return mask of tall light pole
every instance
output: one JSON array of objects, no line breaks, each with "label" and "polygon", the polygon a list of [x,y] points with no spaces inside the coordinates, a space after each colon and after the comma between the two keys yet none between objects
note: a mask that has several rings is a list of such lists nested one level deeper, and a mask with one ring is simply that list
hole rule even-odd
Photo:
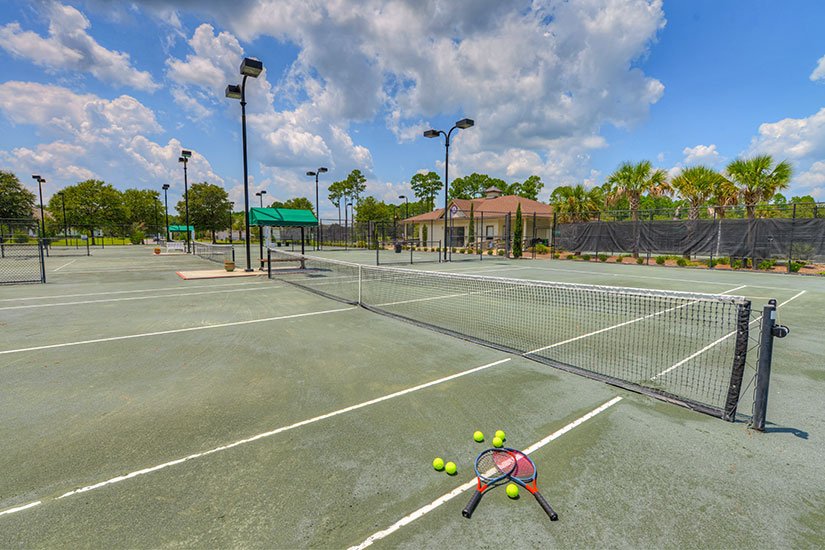
[{"label": "tall light pole", "polygon": [[[260,250],[259,250],[261,261],[263,263],[263,243],[262,226],[259,225],[259,246]],[[267,194],[266,190],[262,190],[254,194],[260,198],[260,203],[262,209],[263,207],[263,195]],[[263,267],[263,264],[260,266]]]},{"label": "tall light pole", "polygon": [[164,192],[165,215],[166,233],[166,237],[167,241],[170,240],[169,230],[168,209],[168,199],[167,192],[170,187],[170,184],[163,184],[162,188]]},{"label": "tall light pole", "polygon": [[[345,248],[348,248],[349,244],[349,230],[348,217],[347,219],[348,214],[351,210],[352,206],[352,202],[346,202],[345,207]],[[353,215],[353,229],[354,227],[354,213]]]},{"label": "tall light pole", "polygon": [[234,205],[235,203],[230,201],[229,204],[229,243],[231,244],[233,243],[232,236],[232,230],[233,220],[232,218]]},{"label": "tall light pole", "polygon": [[406,230],[407,226],[406,219],[409,218],[408,201],[407,197],[406,195],[402,195],[397,198],[402,199],[405,201],[405,212],[404,233],[404,239],[406,242],[407,238]]},{"label": "tall light pole", "polygon": [[315,176],[316,204],[317,225],[316,230],[316,250],[320,250],[320,244],[322,236],[321,233],[321,229],[319,205],[319,174],[328,172],[327,167],[320,167],[315,171],[306,171],[306,176]]},{"label": "tall light pole", "polygon": [[41,239],[45,239],[45,224],[44,209],[42,191],[42,184],[47,181],[39,175],[32,175],[32,178],[35,179],[38,183],[40,202],[41,224],[41,229],[40,227],[41,235]]},{"label": "tall light pole", "polygon": [[190,236],[190,227],[188,203],[188,179],[187,168],[188,160],[191,156],[191,151],[186,150],[182,150],[178,161],[183,164],[184,170],[185,192],[184,196],[185,200],[186,245],[187,253],[191,253]]},{"label": "tall light pole", "polygon": [[65,205],[65,196],[63,190],[57,193],[61,198],[62,204],[63,222],[64,228],[64,238],[66,242],[66,246],[68,246],[68,236],[67,221]]},{"label": "tall light pole", "polygon": [[428,138],[436,138],[440,135],[445,136],[445,189],[444,210],[443,214],[444,218],[444,242],[442,246],[444,253],[444,261],[447,261],[447,248],[451,243],[447,243],[448,223],[448,198],[449,180],[448,176],[449,156],[450,138],[453,131],[457,129],[466,129],[474,126],[474,120],[466,118],[456,122],[454,126],[447,132],[440,130],[431,129],[424,132],[424,136]]},{"label": "tall light pole", "polygon": [[240,73],[243,77],[241,85],[227,85],[225,92],[226,97],[234,99],[240,99],[240,103],[242,108],[242,131],[243,153],[244,188],[245,233],[246,257],[247,263],[246,272],[253,271],[251,264],[250,239],[249,234],[249,202],[248,179],[247,148],[246,126],[245,105],[246,107],[245,92],[245,88],[247,77],[257,78],[264,68],[261,61],[245,57],[240,66]]}]

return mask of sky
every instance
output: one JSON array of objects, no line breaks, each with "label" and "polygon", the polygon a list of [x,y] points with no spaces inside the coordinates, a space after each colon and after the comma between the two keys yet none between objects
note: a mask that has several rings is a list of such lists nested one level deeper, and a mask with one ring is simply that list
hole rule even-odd
[{"label": "sky", "polygon": [[268,199],[310,198],[314,203],[315,181],[305,171],[329,167],[320,177],[321,217],[337,217],[325,187],[357,168],[367,177],[367,194],[398,204],[398,195],[412,196],[408,180],[419,171],[444,172],[444,142],[421,135],[428,127],[447,131],[459,118],[474,118],[475,127],[453,132],[450,153],[450,179],[479,171],[512,183],[538,174],[545,184],[541,201],[558,185],[600,185],[621,162],[648,160],[673,174],[698,163],[721,169],[734,158],[766,153],[792,163],[795,173],[787,196],[808,194],[825,202],[825,32],[825,1],[778,2],[763,0],[451,0],[137,0],[17,1],[0,2],[0,169],[13,171],[34,192],[33,173],[45,177],[44,199],[61,188],[89,178],[101,179],[120,189],[170,186],[169,202],[174,205],[183,192],[183,171],[177,160],[181,149],[190,149],[189,182],[207,181],[223,186],[238,206],[244,202],[240,104],[223,96],[227,84],[240,84],[239,65],[244,56],[262,60],[265,70],[258,79],[247,79],[247,129],[251,206],[257,206],[255,192],[266,189]]}]

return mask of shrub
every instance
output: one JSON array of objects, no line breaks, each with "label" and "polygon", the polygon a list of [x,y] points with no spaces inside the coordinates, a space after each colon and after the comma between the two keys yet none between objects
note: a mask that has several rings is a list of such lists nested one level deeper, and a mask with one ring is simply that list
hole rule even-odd
[{"label": "shrub", "polygon": [[599,254],[598,257],[599,261],[602,262],[606,262],[608,258],[608,255],[606,254]]},{"label": "shrub", "polygon": [[622,263],[624,258],[623,256],[619,255],[616,258],[616,263]]},{"label": "shrub", "polygon": [[505,250],[501,249],[499,250],[498,251],[498,255],[501,256],[505,256],[506,253]]},{"label": "shrub", "polygon": [[466,250],[462,248],[463,249],[459,249],[459,253],[461,254],[465,254],[466,252]]},{"label": "shrub", "polygon": [[762,270],[768,270],[772,269],[775,265],[777,261],[770,259],[765,259],[767,260],[762,260],[758,265],[757,269]]},{"label": "shrub", "polygon": [[546,254],[549,252],[549,248],[543,244],[539,243],[535,245],[534,249],[537,254]]},{"label": "shrub", "polygon": [[726,257],[721,257],[717,259],[717,263],[720,265],[730,265],[730,259]]},{"label": "shrub", "polygon": [[493,250],[492,249],[488,249],[490,250],[487,250],[487,255],[491,255],[493,254]]},{"label": "shrub", "polygon": [[677,265],[680,267],[686,267],[688,264],[688,260],[682,257],[679,257],[676,261]]},{"label": "shrub", "polygon": [[130,240],[131,244],[135,245],[142,244],[145,237],[145,233],[141,230],[134,230],[130,235]]},{"label": "shrub", "polygon": [[645,259],[643,257],[640,257],[636,258],[636,262],[639,266],[640,265],[644,264]]},{"label": "shrub", "polygon": [[789,264],[789,268],[791,272],[795,273],[799,272],[799,271],[804,264],[805,266],[804,262],[791,261]]},{"label": "shrub", "polygon": [[656,264],[659,265],[664,265],[666,261],[666,257],[664,256],[656,256],[655,261]]},{"label": "shrub", "polygon": [[560,259],[560,254],[558,253],[554,253],[552,256],[553,259]]},{"label": "shrub", "polygon": [[28,235],[22,232],[17,232],[14,234],[13,241],[15,243],[21,244],[29,242],[28,241]]},{"label": "shrub", "polygon": [[583,261],[589,261],[591,260],[591,256],[588,254],[584,254],[580,256]]},{"label": "shrub", "polygon": [[456,248],[454,247],[452,247],[450,251],[451,253],[455,253],[456,252]]},{"label": "shrub", "polygon": [[734,269],[739,269],[742,267],[742,263],[741,260],[732,260],[730,263],[731,268]]},{"label": "shrub", "polygon": [[704,262],[709,268],[712,268],[716,266],[718,262],[715,260],[709,259]]}]

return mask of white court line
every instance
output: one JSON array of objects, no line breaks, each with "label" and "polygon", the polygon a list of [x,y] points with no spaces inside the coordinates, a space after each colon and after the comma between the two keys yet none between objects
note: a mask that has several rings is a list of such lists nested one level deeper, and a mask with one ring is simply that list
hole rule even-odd
[{"label": "white court line", "polygon": [[[733,331],[723,336],[682,360],[661,372],[652,377],[650,380],[654,380],[672,371],[724,341],[737,333],[737,331]],[[803,290],[787,300],[777,305],[777,309],[785,305],[805,293],[806,291]],[[762,315],[760,315],[750,322],[749,325],[756,323],[762,319]]]},{"label": "white court line", "polygon": [[[84,271],[76,271],[62,272],[62,274],[94,274],[117,273],[148,272],[166,273],[164,271],[159,271],[157,267],[153,268],[132,268],[124,265],[122,268],[117,268],[104,270]],[[163,266],[163,269],[167,269],[172,270],[172,269],[181,270],[180,267],[170,266]],[[193,267],[190,269],[194,269],[194,265]]]},{"label": "white court line", "polygon": [[[276,435],[293,429],[311,424],[405,395],[493,367],[511,361],[511,358],[505,358],[500,360],[434,380],[390,394],[295,423],[265,432],[202,452],[191,454],[187,456],[151,467],[129,473],[67,492],[56,498],[61,499],[103,487],[183,463],[187,461],[206,456]],[[42,501],[38,501],[29,504],[8,510],[0,511],[0,515],[13,513],[38,505]]]},{"label": "white court line", "polygon": [[77,261],[77,259],[73,260],[72,260],[65,264],[51,271],[56,272],[73,263]]},{"label": "white court line", "polygon": [[296,314],[274,317],[209,325],[136,334],[63,343],[7,350],[0,351],[0,355],[66,347],[139,338],[212,329],[253,324],[281,320],[312,316],[345,311],[356,309],[355,307],[348,307],[336,309]]},{"label": "white court line", "polygon": [[[607,327],[582,335],[575,337],[540,348],[523,353],[524,356],[537,353],[545,350],[550,349],[572,342],[595,335],[631,324],[657,316],[698,303],[698,301],[693,301],[687,303],[650,314],[615,325]],[[723,292],[724,294],[744,288],[749,285],[742,285]]]},{"label": "white court line", "polygon": [[195,292],[170,294],[151,296],[145,296],[118,298],[114,298],[97,300],[89,300],[69,302],[64,302],[44,304],[33,304],[25,305],[0,307],[0,311],[5,310],[40,308],[63,306],[71,305],[88,304],[128,301],[146,300],[155,299],[163,299],[171,297],[217,294],[256,291],[264,291],[273,288],[284,288],[281,286],[274,285],[266,288],[237,289],[225,290],[219,290]]},{"label": "white court line", "polygon": [[271,284],[266,282],[258,281],[254,282],[234,283],[205,285],[189,286],[183,280],[180,285],[173,287],[151,288],[135,290],[129,290],[87,293],[67,294],[43,296],[14,298],[0,299],[0,302],[37,300],[59,298],[65,298],[89,296],[97,296],[126,294],[148,292],[156,292],[170,290],[179,290],[183,288],[191,289],[200,288],[208,288],[241,286]]},{"label": "white court line", "polygon": [[0,512],[0,516],[10,514],[28,509],[38,505],[42,504],[42,501],[36,501],[21,506],[1,511]]},{"label": "white court line", "polygon": [[[402,518],[387,528],[371,535],[358,545],[352,546],[348,550],[361,550],[370,546],[375,542],[384,538],[397,531],[402,527],[409,524],[465,492],[477,486],[477,481],[474,479],[459,486],[430,503]],[[537,450],[599,414],[623,399],[617,396],[541,440],[524,450],[524,454],[529,454]]]}]

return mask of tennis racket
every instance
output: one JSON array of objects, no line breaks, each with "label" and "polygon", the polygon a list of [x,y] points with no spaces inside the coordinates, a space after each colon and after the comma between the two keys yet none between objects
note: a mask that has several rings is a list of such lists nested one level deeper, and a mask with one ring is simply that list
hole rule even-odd
[{"label": "tennis racket", "polygon": [[515,455],[506,450],[496,448],[486,450],[479,454],[475,461],[474,467],[477,477],[477,489],[462,513],[465,518],[470,518],[486,490],[507,479],[517,466]]},{"label": "tennis racket", "polygon": [[537,476],[537,470],[535,465],[531,459],[521,451],[513,449],[505,449],[515,457],[516,466],[509,476],[512,481],[525,488],[535,497],[539,504],[549,517],[552,522],[558,520],[558,515],[538,490],[536,482]]}]

